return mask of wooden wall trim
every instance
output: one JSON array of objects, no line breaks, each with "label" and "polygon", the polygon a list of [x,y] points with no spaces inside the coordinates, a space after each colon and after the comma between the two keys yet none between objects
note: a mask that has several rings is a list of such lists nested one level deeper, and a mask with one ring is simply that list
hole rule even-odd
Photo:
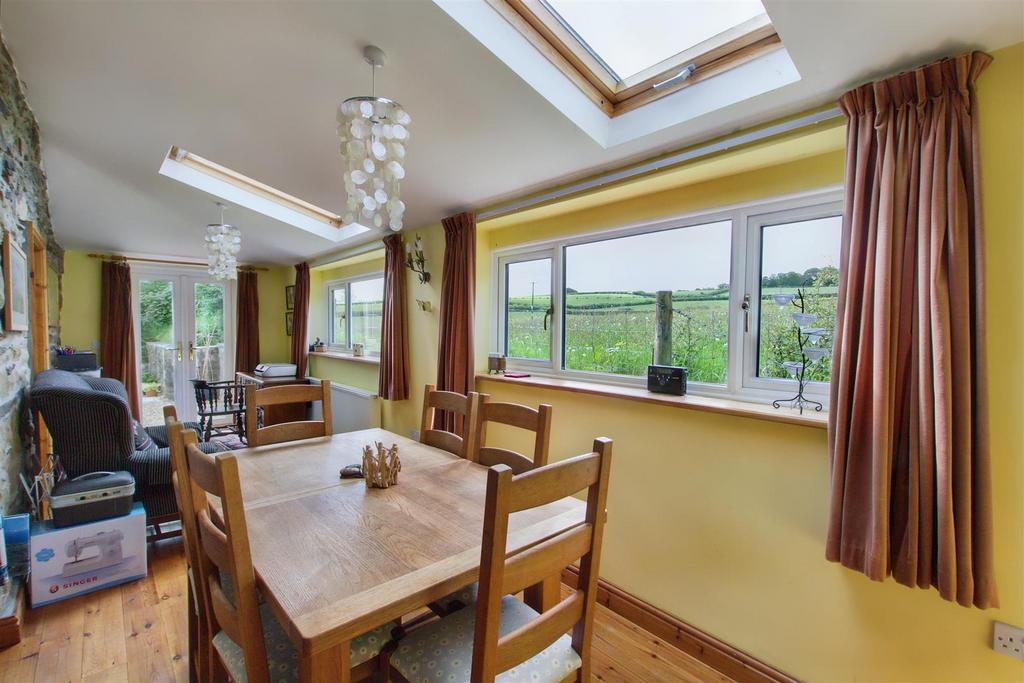
[{"label": "wooden wall trim", "polygon": [[[799,680],[669,614],[612,584],[599,578],[597,602],[677,648],[739,683],[799,683]],[[562,573],[562,581],[573,588],[577,586],[579,576],[577,567],[569,567]]]}]

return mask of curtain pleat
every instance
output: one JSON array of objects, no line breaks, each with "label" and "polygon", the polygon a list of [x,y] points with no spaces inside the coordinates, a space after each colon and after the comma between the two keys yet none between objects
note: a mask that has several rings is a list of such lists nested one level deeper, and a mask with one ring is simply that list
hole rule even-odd
[{"label": "curtain pleat", "polygon": [[409,398],[409,382],[408,378],[409,358],[409,347],[407,317],[406,277],[403,250],[403,241],[400,234],[392,234],[384,239],[385,253],[384,287],[382,319],[380,371],[379,376],[379,395],[385,400],[404,400]]},{"label": "curtain pleat", "polygon": [[[442,278],[437,386],[438,390],[468,394],[474,388],[474,352],[473,348],[476,260],[476,219],[473,213],[462,213],[442,220],[445,236],[445,251]],[[463,434],[462,417],[443,411],[435,411],[434,428]]]},{"label": "curtain pleat", "polygon": [[116,379],[123,383],[127,392],[129,407],[135,420],[141,420],[139,391],[136,361],[134,327],[132,309],[131,272],[127,263],[103,261],[101,275],[101,324],[100,339],[103,376]]},{"label": "curtain pleat", "polygon": [[987,55],[973,52],[849,91],[838,102],[848,120],[845,205],[835,346],[833,355],[829,433],[832,493],[826,556],[879,581],[891,576],[904,585],[936,588],[944,599],[984,608],[998,605],[993,563],[991,494],[984,322],[982,228],[978,170],[976,79],[992,59]]},{"label": "curtain pleat", "polygon": [[259,346],[259,309],[257,272],[250,270],[239,270],[237,284],[237,314],[235,368],[236,372],[252,372],[259,362],[260,351]]},{"label": "curtain pleat", "polygon": [[296,271],[292,336],[291,341],[291,362],[297,366],[296,376],[303,378],[306,374],[308,359],[307,334],[307,328],[310,291],[309,270],[308,264],[304,262],[295,266]]}]

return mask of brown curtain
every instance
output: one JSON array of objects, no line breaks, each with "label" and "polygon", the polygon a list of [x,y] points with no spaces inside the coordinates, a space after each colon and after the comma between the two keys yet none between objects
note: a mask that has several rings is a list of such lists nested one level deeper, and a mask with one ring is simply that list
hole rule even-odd
[{"label": "brown curtain", "polygon": [[[466,394],[474,388],[474,327],[476,232],[476,218],[472,213],[463,213],[442,220],[445,236],[445,249],[440,306],[440,326],[437,389]],[[443,411],[435,411],[435,428],[462,433],[462,417]]]},{"label": "brown curtain", "polygon": [[879,581],[890,575],[905,586],[936,587],[943,598],[982,608],[998,605],[993,565],[991,496],[985,348],[981,213],[978,170],[976,79],[992,59],[981,52],[946,60],[850,91],[839,103],[848,119],[845,214],[835,347],[833,356],[829,434],[832,475],[827,557]]},{"label": "brown curtain", "polygon": [[239,270],[237,284],[237,313],[235,367],[236,372],[252,372],[259,362],[260,353],[259,344],[259,309],[257,272],[251,270]]},{"label": "brown curtain", "polygon": [[386,400],[406,400],[409,396],[409,383],[408,378],[409,356],[406,295],[406,278],[402,237],[398,234],[391,234],[383,240],[385,247],[384,290],[379,381],[379,395]]},{"label": "brown curtain", "polygon": [[134,335],[130,267],[124,262],[103,261],[101,274],[101,327],[100,331],[101,361],[104,376],[116,379],[123,383],[127,391],[130,410],[136,420],[141,420],[135,349],[136,339]]},{"label": "brown curtain", "polygon": [[292,335],[291,340],[291,362],[297,366],[296,377],[305,377],[308,359],[307,334],[307,325],[310,293],[309,266],[304,262],[294,266],[296,270]]}]

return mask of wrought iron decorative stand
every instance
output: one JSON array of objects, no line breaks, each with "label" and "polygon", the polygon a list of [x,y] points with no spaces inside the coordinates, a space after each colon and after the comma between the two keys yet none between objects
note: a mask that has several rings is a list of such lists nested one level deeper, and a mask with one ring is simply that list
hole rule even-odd
[{"label": "wrought iron decorative stand", "polygon": [[802,289],[797,289],[796,295],[776,295],[775,300],[780,307],[790,304],[798,309],[799,313],[793,314],[795,325],[798,345],[802,359],[798,362],[788,362],[783,364],[790,373],[792,377],[798,381],[798,390],[795,396],[785,399],[779,399],[772,402],[773,407],[777,409],[784,405],[798,409],[801,415],[805,407],[812,408],[817,412],[823,411],[823,404],[805,396],[804,392],[808,382],[807,375],[807,369],[810,360],[806,352],[807,346],[812,337],[820,337],[823,330],[816,328],[809,330],[804,329],[808,322],[814,322],[804,317],[812,314],[807,314],[804,297]]}]

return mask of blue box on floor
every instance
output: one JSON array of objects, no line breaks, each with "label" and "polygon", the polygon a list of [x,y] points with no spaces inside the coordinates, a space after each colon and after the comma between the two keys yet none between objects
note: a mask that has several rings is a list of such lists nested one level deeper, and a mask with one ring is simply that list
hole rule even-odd
[{"label": "blue box on floor", "polygon": [[55,527],[51,521],[32,523],[30,543],[30,604],[35,607],[145,577],[148,573],[146,539],[146,517],[143,505],[137,501],[128,515],[67,527]]}]

